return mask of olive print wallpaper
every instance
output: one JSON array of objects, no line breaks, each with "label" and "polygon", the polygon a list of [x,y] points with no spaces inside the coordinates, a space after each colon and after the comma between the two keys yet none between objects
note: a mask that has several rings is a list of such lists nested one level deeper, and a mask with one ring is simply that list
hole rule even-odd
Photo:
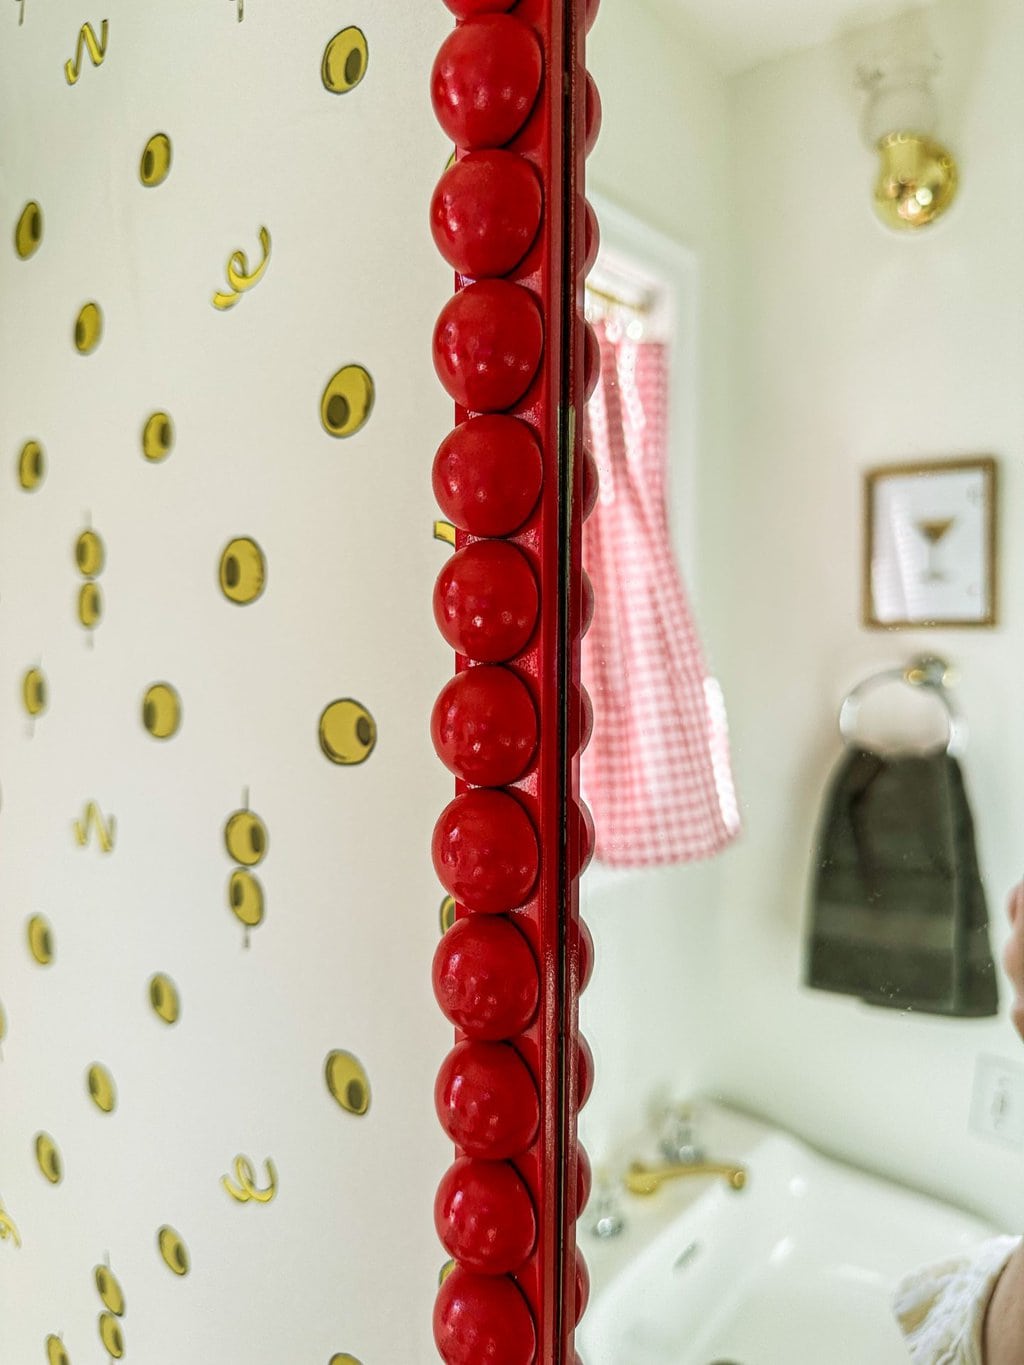
[{"label": "olive print wallpaper", "polygon": [[94,10],[68,0],[4,0],[0,31],[0,1360],[16,1365],[87,1365],[122,1359],[154,1365],[374,1365],[435,1360],[430,1318],[443,1260],[430,1210],[450,1149],[433,1113],[433,1079],[452,1038],[429,987],[442,893],[430,863],[430,829],[451,788],[427,734],[431,705],[453,664],[431,618],[430,587],[451,546],[430,491],[430,460],[452,417],[431,365],[429,335],[452,282],[429,237],[427,205],[450,151],[430,112],[428,69],[452,16],[415,0],[110,0]]}]

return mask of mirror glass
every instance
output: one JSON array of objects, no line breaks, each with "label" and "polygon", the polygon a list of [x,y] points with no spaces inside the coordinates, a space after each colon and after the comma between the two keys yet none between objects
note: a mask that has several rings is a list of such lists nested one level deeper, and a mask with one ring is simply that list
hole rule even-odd
[{"label": "mirror glass", "polygon": [[589,57],[604,103],[603,134],[588,169],[604,232],[587,308],[603,342],[603,379],[589,412],[603,492],[585,534],[598,605],[583,664],[597,726],[582,772],[599,839],[582,895],[598,963],[581,1011],[599,1077],[581,1129],[595,1168],[595,1193],[580,1231],[594,1286],[579,1345],[587,1365],[903,1361],[908,1356],[889,1304],[905,1274],[1024,1224],[1024,1051],[1010,1021],[1012,993],[1002,973],[1007,893],[1021,872],[1014,756],[1024,742],[1018,699],[1020,549],[1009,536],[1020,462],[1024,192],[1008,169],[1004,130],[1020,119],[1024,16],[1012,3],[925,5],[908,13],[848,0],[604,0]]}]

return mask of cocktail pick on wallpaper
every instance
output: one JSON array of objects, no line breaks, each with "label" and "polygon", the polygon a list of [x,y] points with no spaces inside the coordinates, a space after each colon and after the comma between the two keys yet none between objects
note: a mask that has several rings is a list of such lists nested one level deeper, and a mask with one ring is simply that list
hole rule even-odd
[{"label": "cocktail pick on wallpaper", "polygon": [[78,620],[85,629],[92,631],[99,625],[103,614],[103,598],[100,586],[97,580],[106,566],[106,550],[103,540],[95,530],[87,528],[81,532],[76,541],[74,555],[77,570],[84,580],[79,592],[78,603]]},{"label": "cocktail pick on wallpaper", "polygon": [[111,1359],[121,1359],[125,1354],[125,1339],[121,1321],[126,1311],[126,1303],[123,1289],[108,1262],[94,1267],[94,1281],[103,1309],[99,1316],[97,1325],[101,1342]]},{"label": "cocktail pick on wallpaper", "polygon": [[247,949],[250,945],[250,931],[262,924],[265,913],[265,899],[262,884],[251,870],[263,863],[269,849],[269,836],[266,824],[249,806],[249,788],[244,791],[242,807],[229,815],[224,828],[224,845],[230,859],[238,865],[230,876],[228,887],[228,904],[232,912],[245,929],[244,944]]}]

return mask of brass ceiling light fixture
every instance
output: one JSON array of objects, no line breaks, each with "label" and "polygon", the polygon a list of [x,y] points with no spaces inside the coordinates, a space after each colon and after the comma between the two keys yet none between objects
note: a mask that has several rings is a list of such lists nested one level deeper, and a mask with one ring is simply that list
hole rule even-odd
[{"label": "brass ceiling light fixture", "polygon": [[939,113],[932,85],[942,62],[932,45],[922,41],[920,28],[907,26],[896,32],[896,40],[886,54],[858,72],[859,83],[867,95],[863,127],[865,142],[880,156],[880,168],[874,191],[875,208],[882,223],[895,231],[917,230],[933,223],[954,203],[959,185],[959,171],[953,155],[934,135]]}]

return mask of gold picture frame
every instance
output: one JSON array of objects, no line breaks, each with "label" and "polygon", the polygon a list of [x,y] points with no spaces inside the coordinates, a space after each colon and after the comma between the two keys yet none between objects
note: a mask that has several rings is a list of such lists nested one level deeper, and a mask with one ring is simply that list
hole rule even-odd
[{"label": "gold picture frame", "polygon": [[998,625],[999,605],[998,556],[998,464],[992,456],[888,464],[867,470],[864,479],[864,545],[862,591],[862,621],[870,629],[989,628]]}]

